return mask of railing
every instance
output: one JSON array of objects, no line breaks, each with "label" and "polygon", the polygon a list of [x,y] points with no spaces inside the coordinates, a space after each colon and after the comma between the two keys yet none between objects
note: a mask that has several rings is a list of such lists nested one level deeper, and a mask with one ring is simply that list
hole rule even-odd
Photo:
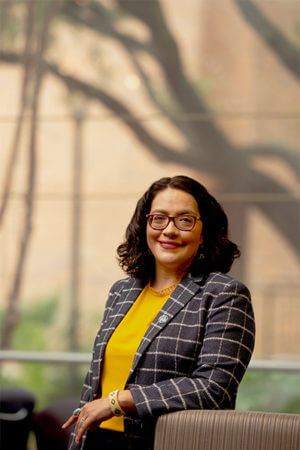
[{"label": "railing", "polygon": [[[3,350],[0,353],[0,361],[12,361],[27,362],[44,363],[67,364],[89,364],[91,360],[91,353],[58,352],[25,351]],[[285,372],[300,373],[300,361],[277,360],[255,359],[250,362],[248,370],[255,371],[276,371]]]}]

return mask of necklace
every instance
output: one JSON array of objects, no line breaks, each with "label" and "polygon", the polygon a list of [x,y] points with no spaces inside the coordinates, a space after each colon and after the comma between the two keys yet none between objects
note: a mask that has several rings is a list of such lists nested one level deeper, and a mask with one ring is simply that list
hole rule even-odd
[{"label": "necklace", "polygon": [[155,290],[155,289],[151,287],[150,282],[149,283],[149,290],[154,294],[160,296],[164,296],[168,294],[171,294],[174,290],[181,280],[179,280],[177,281],[168,287],[160,290]]}]

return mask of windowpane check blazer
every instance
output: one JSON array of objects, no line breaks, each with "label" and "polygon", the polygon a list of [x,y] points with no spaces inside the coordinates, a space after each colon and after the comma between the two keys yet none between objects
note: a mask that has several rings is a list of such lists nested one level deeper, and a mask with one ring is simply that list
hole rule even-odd
[{"label": "windowpane check blazer", "polygon": [[[151,440],[154,434],[155,421],[159,415],[183,409],[234,409],[238,386],[250,361],[254,346],[255,326],[250,294],[245,285],[226,274],[213,272],[205,276],[194,276],[187,274],[177,286],[146,332],[137,350],[126,384],[125,389],[130,389],[138,412],[124,416],[125,434],[129,436],[133,442],[139,442],[142,449],[151,448]],[[126,278],[115,283],[110,290],[101,326],[95,340],[91,366],[86,376],[82,391],[80,406],[101,396],[101,373],[106,345],[112,334],[141,292],[145,285],[140,279]],[[85,436],[80,444],[76,445],[74,433],[71,434],[69,450],[85,449]]]}]

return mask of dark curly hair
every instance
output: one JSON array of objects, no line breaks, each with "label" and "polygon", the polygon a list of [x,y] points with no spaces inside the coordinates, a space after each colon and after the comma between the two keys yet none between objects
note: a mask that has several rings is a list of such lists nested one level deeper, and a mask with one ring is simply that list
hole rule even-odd
[{"label": "dark curly hair", "polygon": [[228,222],[227,217],[223,209],[213,196],[209,194],[205,187],[201,184],[193,179],[186,176],[177,176],[173,177],[164,177],[153,183],[140,199],[137,204],[135,211],[127,228],[125,236],[125,241],[117,247],[118,260],[121,267],[128,275],[146,280],[153,278],[155,269],[155,260],[147,245],[146,234],[147,219],[146,216],[150,211],[153,199],[159,192],[168,188],[177,189],[184,191],[192,195],[197,201],[203,225],[203,243],[200,247],[198,253],[195,258],[189,269],[194,275],[207,274],[212,271],[219,271],[226,273],[229,271],[234,260],[240,256],[240,252],[236,244],[235,244],[228,239]]}]

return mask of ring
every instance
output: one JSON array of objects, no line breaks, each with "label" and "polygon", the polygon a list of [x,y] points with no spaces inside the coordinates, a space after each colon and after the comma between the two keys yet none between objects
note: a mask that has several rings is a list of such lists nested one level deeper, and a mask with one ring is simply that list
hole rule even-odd
[{"label": "ring", "polygon": [[87,418],[83,417],[80,419],[80,423],[83,423],[86,419]]},{"label": "ring", "polygon": [[72,414],[73,415],[77,416],[79,414],[80,410],[80,408],[76,408],[76,410],[75,408]]}]

